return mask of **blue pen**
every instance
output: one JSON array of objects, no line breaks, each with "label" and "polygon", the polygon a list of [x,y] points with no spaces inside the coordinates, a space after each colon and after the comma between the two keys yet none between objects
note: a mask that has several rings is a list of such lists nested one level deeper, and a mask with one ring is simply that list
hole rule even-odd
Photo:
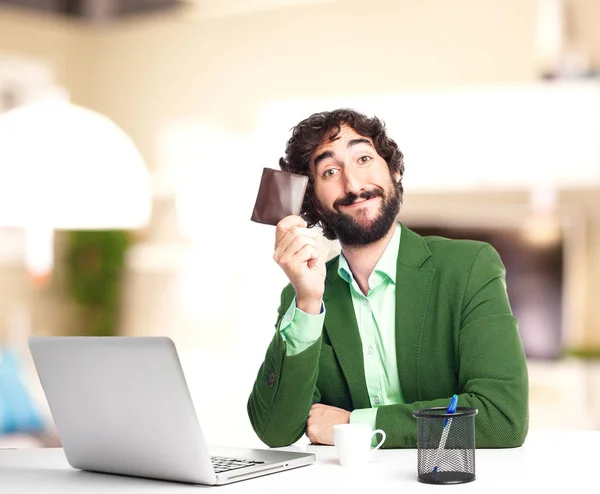
[{"label": "blue pen", "polygon": [[[451,399],[450,403],[447,409],[447,414],[452,414],[456,412],[458,400],[458,397],[455,393]],[[446,427],[448,423],[451,419],[447,417],[444,421],[444,427]]]},{"label": "blue pen", "polygon": [[[444,449],[447,438],[452,421],[452,418],[447,417],[444,421],[443,429],[441,438],[436,453],[434,464],[433,472],[437,472],[438,470],[439,459],[442,451]],[[458,400],[458,396],[455,394],[452,398],[446,412],[448,414],[452,414],[456,412]]]}]

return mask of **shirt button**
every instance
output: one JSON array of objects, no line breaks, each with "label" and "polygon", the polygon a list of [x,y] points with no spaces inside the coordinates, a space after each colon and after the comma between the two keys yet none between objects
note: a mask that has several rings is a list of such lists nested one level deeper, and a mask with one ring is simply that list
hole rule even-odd
[{"label": "shirt button", "polygon": [[369,355],[373,354],[373,350],[374,351],[372,346],[369,346],[368,349],[368,353]]},{"label": "shirt button", "polygon": [[368,300],[366,299],[363,300],[363,305],[366,306],[368,306]]},{"label": "shirt button", "polygon": [[271,372],[268,377],[267,384],[268,387],[273,387],[275,380],[275,374],[272,372]]},{"label": "shirt button", "polygon": [[376,395],[373,400],[374,404],[378,405],[380,402],[380,400]]}]

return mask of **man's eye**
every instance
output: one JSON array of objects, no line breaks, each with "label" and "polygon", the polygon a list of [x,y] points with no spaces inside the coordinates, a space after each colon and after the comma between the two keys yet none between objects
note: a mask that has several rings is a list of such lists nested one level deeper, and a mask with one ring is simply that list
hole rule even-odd
[{"label": "man's eye", "polygon": [[336,173],[336,170],[334,169],[328,169],[324,171],[323,176],[325,178],[329,178],[333,177]]},{"label": "man's eye", "polygon": [[373,159],[369,156],[363,156],[359,158],[359,162],[362,164],[364,164],[372,160]]}]

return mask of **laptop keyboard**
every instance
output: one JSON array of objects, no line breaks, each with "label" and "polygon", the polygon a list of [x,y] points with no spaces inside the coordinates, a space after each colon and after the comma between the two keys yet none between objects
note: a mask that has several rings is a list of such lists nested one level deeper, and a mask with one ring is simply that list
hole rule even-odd
[{"label": "laptop keyboard", "polygon": [[215,456],[211,456],[211,460],[215,471],[215,473],[220,473],[265,463],[266,462],[260,461],[256,461],[244,459]]}]

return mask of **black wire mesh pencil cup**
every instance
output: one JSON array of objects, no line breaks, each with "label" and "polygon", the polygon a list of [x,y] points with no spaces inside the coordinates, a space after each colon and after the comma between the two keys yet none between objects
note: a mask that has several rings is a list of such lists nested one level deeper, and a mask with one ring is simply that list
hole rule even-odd
[{"label": "black wire mesh pencil cup", "polygon": [[458,406],[455,413],[448,414],[446,408],[438,407],[416,410],[413,414],[417,421],[418,478],[420,482],[435,484],[453,484],[469,482],[475,480],[475,416],[479,411],[473,408]]}]

